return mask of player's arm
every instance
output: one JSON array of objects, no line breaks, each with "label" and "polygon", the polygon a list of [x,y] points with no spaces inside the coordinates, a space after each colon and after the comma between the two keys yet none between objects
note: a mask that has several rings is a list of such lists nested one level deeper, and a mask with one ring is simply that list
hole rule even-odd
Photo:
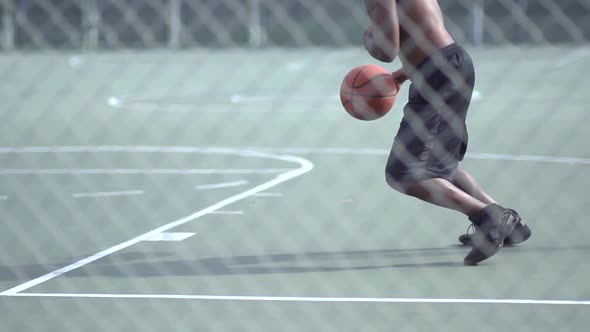
[{"label": "player's arm", "polygon": [[399,23],[397,15],[397,9],[395,0],[365,0],[365,4],[371,23],[364,35],[365,41],[365,47],[370,54],[375,58],[381,61],[387,62],[391,62],[397,57],[399,50]]}]

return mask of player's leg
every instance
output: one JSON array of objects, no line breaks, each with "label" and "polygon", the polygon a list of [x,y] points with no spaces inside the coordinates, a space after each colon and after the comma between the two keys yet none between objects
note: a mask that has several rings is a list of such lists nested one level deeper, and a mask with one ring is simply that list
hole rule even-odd
[{"label": "player's leg", "polygon": [[455,186],[476,199],[484,203],[488,204],[497,203],[497,201],[488,194],[477,181],[474,177],[465,170],[463,168],[459,167],[456,172],[455,176],[452,182]]},{"label": "player's leg", "polygon": [[429,203],[457,211],[462,213],[469,217],[477,215],[487,204],[470,195],[457,187],[447,180],[442,178],[433,178],[414,183],[396,181],[389,173],[386,180],[390,186],[401,193],[412,196]]},{"label": "player's leg", "polygon": [[[488,205],[491,204],[497,204],[496,200],[489,195],[481,186],[472,175],[462,168],[458,168],[455,178],[453,180],[453,184],[471,196]],[[504,240],[504,244],[509,245],[513,245],[521,243],[529,239],[532,233],[528,225],[521,218],[516,211],[511,210],[516,214],[518,221],[513,230]],[[472,245],[474,233],[468,228],[467,232],[459,236],[459,241],[465,245]]]},{"label": "player's leg", "polygon": [[[403,193],[423,200],[429,203],[459,211],[467,215],[469,220],[473,223],[475,231],[470,237],[472,244],[472,249],[463,261],[467,265],[474,265],[494,255],[501,249],[505,239],[513,230],[519,219],[517,214],[512,210],[506,209],[497,204],[487,204],[480,201],[458,188],[449,181],[445,179],[437,177],[414,182],[410,181],[399,181],[404,177],[417,177],[421,175],[420,169],[410,169],[409,173],[397,173],[403,168],[387,166],[386,171],[386,177],[390,186]],[[394,165],[403,164],[403,162],[397,162],[396,156],[392,152],[387,165]]]},{"label": "player's leg", "polygon": [[517,221],[517,214],[496,204],[487,204],[470,195],[453,184],[459,162],[463,159],[467,144],[466,117],[474,84],[474,73],[472,61],[467,52],[458,46],[446,47],[444,53],[448,65],[452,67],[453,73],[447,73],[438,63],[432,63],[418,69],[423,75],[423,79],[416,81],[417,85],[415,89],[410,88],[410,99],[404,110],[404,117],[396,136],[386,168],[388,182],[395,189],[434,204],[454,209],[468,215],[476,230],[472,249],[463,262],[467,265],[474,265],[496,254],[501,248],[505,239],[512,231]]},{"label": "player's leg", "polygon": [[[417,198],[432,204],[458,211],[468,216],[472,216],[478,213],[487,204],[451,183],[459,163],[461,138],[449,126],[448,121],[442,118],[440,111],[424,98],[413,83],[410,87],[409,100],[404,109],[404,114],[393,144],[386,168],[386,179],[388,184],[397,191]],[[460,128],[464,131],[464,124],[459,117]]]}]

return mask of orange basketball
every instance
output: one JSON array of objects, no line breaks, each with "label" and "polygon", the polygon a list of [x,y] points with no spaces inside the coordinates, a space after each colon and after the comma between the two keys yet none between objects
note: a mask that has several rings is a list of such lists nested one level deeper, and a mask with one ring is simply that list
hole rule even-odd
[{"label": "orange basketball", "polygon": [[341,85],[340,94],[340,98],[343,106],[348,113],[356,119],[365,120],[374,120],[380,118],[389,112],[394,105],[399,87],[393,78],[391,72],[377,65],[371,64],[367,64],[355,68],[346,75]]}]

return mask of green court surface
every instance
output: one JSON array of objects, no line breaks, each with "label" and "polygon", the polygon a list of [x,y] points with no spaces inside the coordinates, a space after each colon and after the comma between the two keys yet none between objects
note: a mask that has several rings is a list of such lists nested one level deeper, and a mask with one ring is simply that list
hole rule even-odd
[{"label": "green court surface", "polygon": [[[385,184],[384,167],[407,93],[405,85],[393,110],[384,118],[371,122],[356,121],[344,112],[337,97],[340,82],[349,69],[371,61],[360,49],[254,50],[79,54],[5,54],[0,57],[1,84],[0,159],[0,303],[1,331],[392,331],[585,331],[590,323],[589,223],[585,213],[590,203],[590,129],[589,123],[590,53],[587,48],[496,48],[470,50],[476,63],[477,84],[468,120],[470,143],[464,165],[500,203],[517,209],[533,229],[533,237],[521,246],[510,247],[476,267],[464,267],[461,262],[469,249],[458,245],[457,238],[468,226],[467,218],[453,211],[440,209],[394,192]],[[187,236],[180,241],[164,241],[175,236]]]}]

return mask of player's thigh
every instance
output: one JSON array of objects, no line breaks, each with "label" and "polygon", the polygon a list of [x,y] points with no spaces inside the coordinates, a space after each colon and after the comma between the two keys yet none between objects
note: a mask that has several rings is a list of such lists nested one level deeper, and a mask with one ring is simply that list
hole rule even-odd
[{"label": "player's thigh", "polygon": [[421,178],[420,172],[424,170],[431,151],[432,143],[436,135],[437,127],[440,123],[440,118],[437,112],[426,103],[410,102],[404,108],[404,117],[403,117],[393,143],[386,167],[386,174],[396,180],[409,180]]}]

